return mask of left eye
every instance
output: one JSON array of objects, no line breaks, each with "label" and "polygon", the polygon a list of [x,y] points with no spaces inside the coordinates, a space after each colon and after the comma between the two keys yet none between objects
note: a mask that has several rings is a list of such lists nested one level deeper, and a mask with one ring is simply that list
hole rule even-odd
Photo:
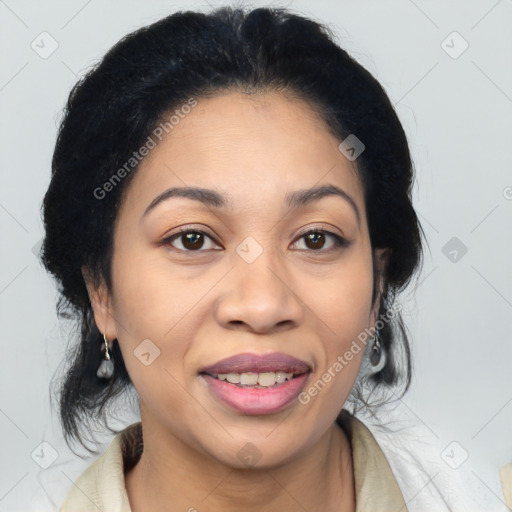
[{"label": "left eye", "polygon": [[[315,251],[321,250],[326,251],[338,248],[345,247],[348,245],[348,241],[344,238],[328,231],[322,230],[314,229],[301,234],[298,240],[305,240],[306,249],[311,249]],[[331,238],[333,241],[331,247],[327,248],[324,247],[326,238]]]}]

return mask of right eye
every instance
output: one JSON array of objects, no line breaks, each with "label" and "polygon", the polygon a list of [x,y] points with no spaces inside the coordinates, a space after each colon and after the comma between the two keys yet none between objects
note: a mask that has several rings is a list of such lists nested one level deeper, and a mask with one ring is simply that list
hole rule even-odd
[{"label": "right eye", "polygon": [[[184,228],[186,229],[181,229],[176,233],[163,239],[161,243],[164,245],[168,245],[177,250],[184,252],[202,252],[201,249],[205,250],[212,249],[210,246],[204,249],[205,237],[212,242],[214,242],[212,238],[205,231],[194,229]],[[177,240],[181,247],[177,247],[174,245]]]}]

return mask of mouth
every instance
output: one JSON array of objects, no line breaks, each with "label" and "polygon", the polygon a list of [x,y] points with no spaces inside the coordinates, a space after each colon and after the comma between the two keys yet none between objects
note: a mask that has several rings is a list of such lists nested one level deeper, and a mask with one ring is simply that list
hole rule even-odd
[{"label": "mouth", "polygon": [[273,353],[268,355],[240,354],[220,361],[204,369],[199,372],[206,382],[215,397],[237,411],[247,415],[270,414],[279,411],[289,404],[301,391],[312,368],[306,362],[285,354]]}]

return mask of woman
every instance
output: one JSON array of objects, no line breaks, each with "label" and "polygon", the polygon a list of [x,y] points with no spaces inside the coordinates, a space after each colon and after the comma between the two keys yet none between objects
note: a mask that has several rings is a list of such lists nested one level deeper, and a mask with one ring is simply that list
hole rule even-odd
[{"label": "woman", "polygon": [[71,488],[61,511],[232,510],[305,510],[382,511],[407,510],[407,504],[387,458],[366,426],[354,414],[358,408],[378,406],[379,391],[406,392],[410,379],[409,346],[394,299],[419,268],[422,231],[411,203],[412,164],[404,131],[383,89],[366,70],[337,46],[324,26],[282,10],[260,9],[249,11],[223,9],[207,14],[177,13],[125,37],[72,90],[55,149],[51,182],[44,201],[44,264],[60,283],[62,312],[69,309],[81,323],[80,339],[59,398],[66,441],[79,440],[115,397],[131,387],[138,394],[141,420],[118,433],[106,453],[83,473]]}]

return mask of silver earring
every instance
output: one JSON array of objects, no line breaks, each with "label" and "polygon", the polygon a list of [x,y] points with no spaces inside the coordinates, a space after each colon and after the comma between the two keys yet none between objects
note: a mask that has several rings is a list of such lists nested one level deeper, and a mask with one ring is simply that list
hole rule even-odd
[{"label": "silver earring", "polygon": [[376,332],[370,356],[370,360],[371,364],[375,367],[378,366],[381,361],[382,357],[382,348]]},{"label": "silver earring", "polygon": [[97,378],[108,379],[112,377],[114,369],[113,361],[111,359],[110,354],[108,348],[108,341],[104,333],[103,338],[104,338],[105,350],[105,357],[102,361],[98,369],[97,374]]}]

